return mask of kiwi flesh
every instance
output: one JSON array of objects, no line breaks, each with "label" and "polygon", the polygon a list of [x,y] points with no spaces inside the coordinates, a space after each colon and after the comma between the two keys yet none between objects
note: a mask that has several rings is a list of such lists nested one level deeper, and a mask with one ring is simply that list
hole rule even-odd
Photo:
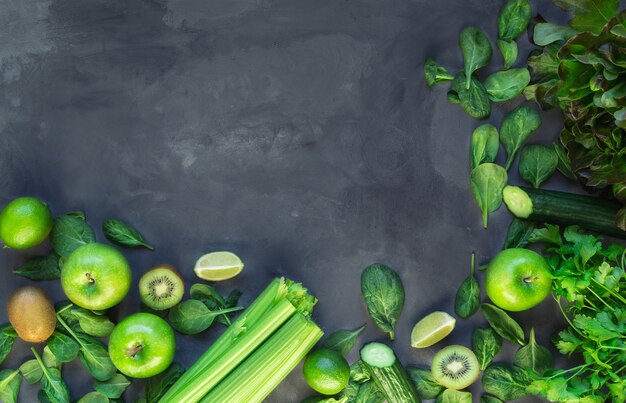
[{"label": "kiwi flesh", "polygon": [[142,302],[148,307],[154,310],[163,310],[168,309],[176,305],[182,300],[184,292],[184,282],[180,275],[174,267],[170,265],[159,265],[152,268],[142,275],[139,282],[139,290]]},{"label": "kiwi flesh", "polygon": [[477,380],[480,371],[478,361],[473,351],[466,347],[458,345],[452,345],[442,349],[434,356],[431,367],[431,371],[433,376],[436,381],[447,388],[457,390],[466,388]]},{"label": "kiwi flesh", "polygon": [[27,342],[34,343],[40,343],[45,341],[51,336],[55,329],[56,323],[56,313],[52,302],[46,293],[40,288],[32,286],[26,286],[15,290],[9,298],[7,305],[8,320],[11,324],[20,338]]}]

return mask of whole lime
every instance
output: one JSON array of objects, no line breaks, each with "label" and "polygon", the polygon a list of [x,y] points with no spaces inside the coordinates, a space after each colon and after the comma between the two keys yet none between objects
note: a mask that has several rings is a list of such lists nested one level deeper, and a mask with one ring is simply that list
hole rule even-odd
[{"label": "whole lime", "polygon": [[50,232],[54,223],[53,216],[47,204],[36,198],[32,197],[19,197],[10,202],[0,213],[0,237],[6,246],[17,249],[25,249],[33,247],[43,242]]},{"label": "whole lime", "polygon": [[325,395],[333,395],[338,393],[346,387],[349,381],[350,373],[349,365],[343,356],[337,352],[329,349],[322,348],[311,353],[305,360],[303,369],[304,377],[309,386],[316,391]]}]

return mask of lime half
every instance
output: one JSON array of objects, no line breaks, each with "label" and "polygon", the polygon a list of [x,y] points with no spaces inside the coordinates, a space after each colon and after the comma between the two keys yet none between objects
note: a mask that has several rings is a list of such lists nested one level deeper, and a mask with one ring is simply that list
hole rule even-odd
[{"label": "lime half", "polygon": [[243,269],[244,265],[240,258],[232,252],[222,251],[206,253],[198,259],[195,265],[194,271],[199,278],[210,281],[220,281],[232,278],[238,275]]},{"label": "lime half", "polygon": [[447,313],[440,311],[436,311],[421,319],[414,327],[411,334],[411,346],[415,348],[423,348],[431,346],[440,341],[450,334],[454,328],[456,323],[456,319]]}]

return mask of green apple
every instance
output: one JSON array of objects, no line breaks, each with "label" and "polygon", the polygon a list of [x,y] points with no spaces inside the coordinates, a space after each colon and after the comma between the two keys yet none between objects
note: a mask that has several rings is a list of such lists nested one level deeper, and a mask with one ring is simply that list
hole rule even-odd
[{"label": "green apple", "polygon": [[62,268],[61,275],[62,288],[71,302],[83,308],[94,310],[104,310],[112,307],[122,301],[129,291],[132,277],[130,266],[121,252],[111,246],[99,243],[91,243],[79,247],[69,255]]},{"label": "green apple", "polygon": [[109,352],[112,362],[119,371],[128,376],[136,378],[147,378],[159,374],[169,367],[173,360],[176,347],[175,335],[168,323],[160,317],[150,313],[136,313],[125,318],[113,329],[109,341]]},{"label": "green apple", "polygon": [[520,248],[510,248],[500,252],[492,259],[486,271],[486,292],[490,299],[500,308],[510,311],[521,311],[529,309],[543,301],[551,291],[552,278],[549,266],[542,256],[531,250]]}]

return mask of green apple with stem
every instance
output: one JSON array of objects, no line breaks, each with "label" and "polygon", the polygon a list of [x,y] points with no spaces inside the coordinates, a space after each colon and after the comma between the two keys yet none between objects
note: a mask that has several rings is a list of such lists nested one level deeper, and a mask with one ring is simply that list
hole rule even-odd
[{"label": "green apple with stem", "polygon": [[127,317],[117,324],[110,335],[109,344],[109,352],[112,362],[119,371],[128,376],[136,378],[146,378],[154,376],[162,372],[169,367],[173,360],[176,347],[175,335],[172,329],[166,321],[152,313],[136,313]]},{"label": "green apple with stem", "polygon": [[486,290],[487,294],[494,304],[505,310],[512,311],[521,311],[529,309],[543,301],[549,294],[551,290],[552,278],[551,272],[548,264],[542,256],[531,250],[520,248],[510,248],[500,252],[491,260],[486,271]]},{"label": "green apple with stem", "polygon": [[69,255],[62,268],[61,277],[61,284],[66,295],[73,303],[83,308],[93,310],[104,310],[112,307],[122,301],[130,289],[132,276],[130,267],[126,259],[120,251],[109,245],[98,243],[90,243],[79,247]]}]

